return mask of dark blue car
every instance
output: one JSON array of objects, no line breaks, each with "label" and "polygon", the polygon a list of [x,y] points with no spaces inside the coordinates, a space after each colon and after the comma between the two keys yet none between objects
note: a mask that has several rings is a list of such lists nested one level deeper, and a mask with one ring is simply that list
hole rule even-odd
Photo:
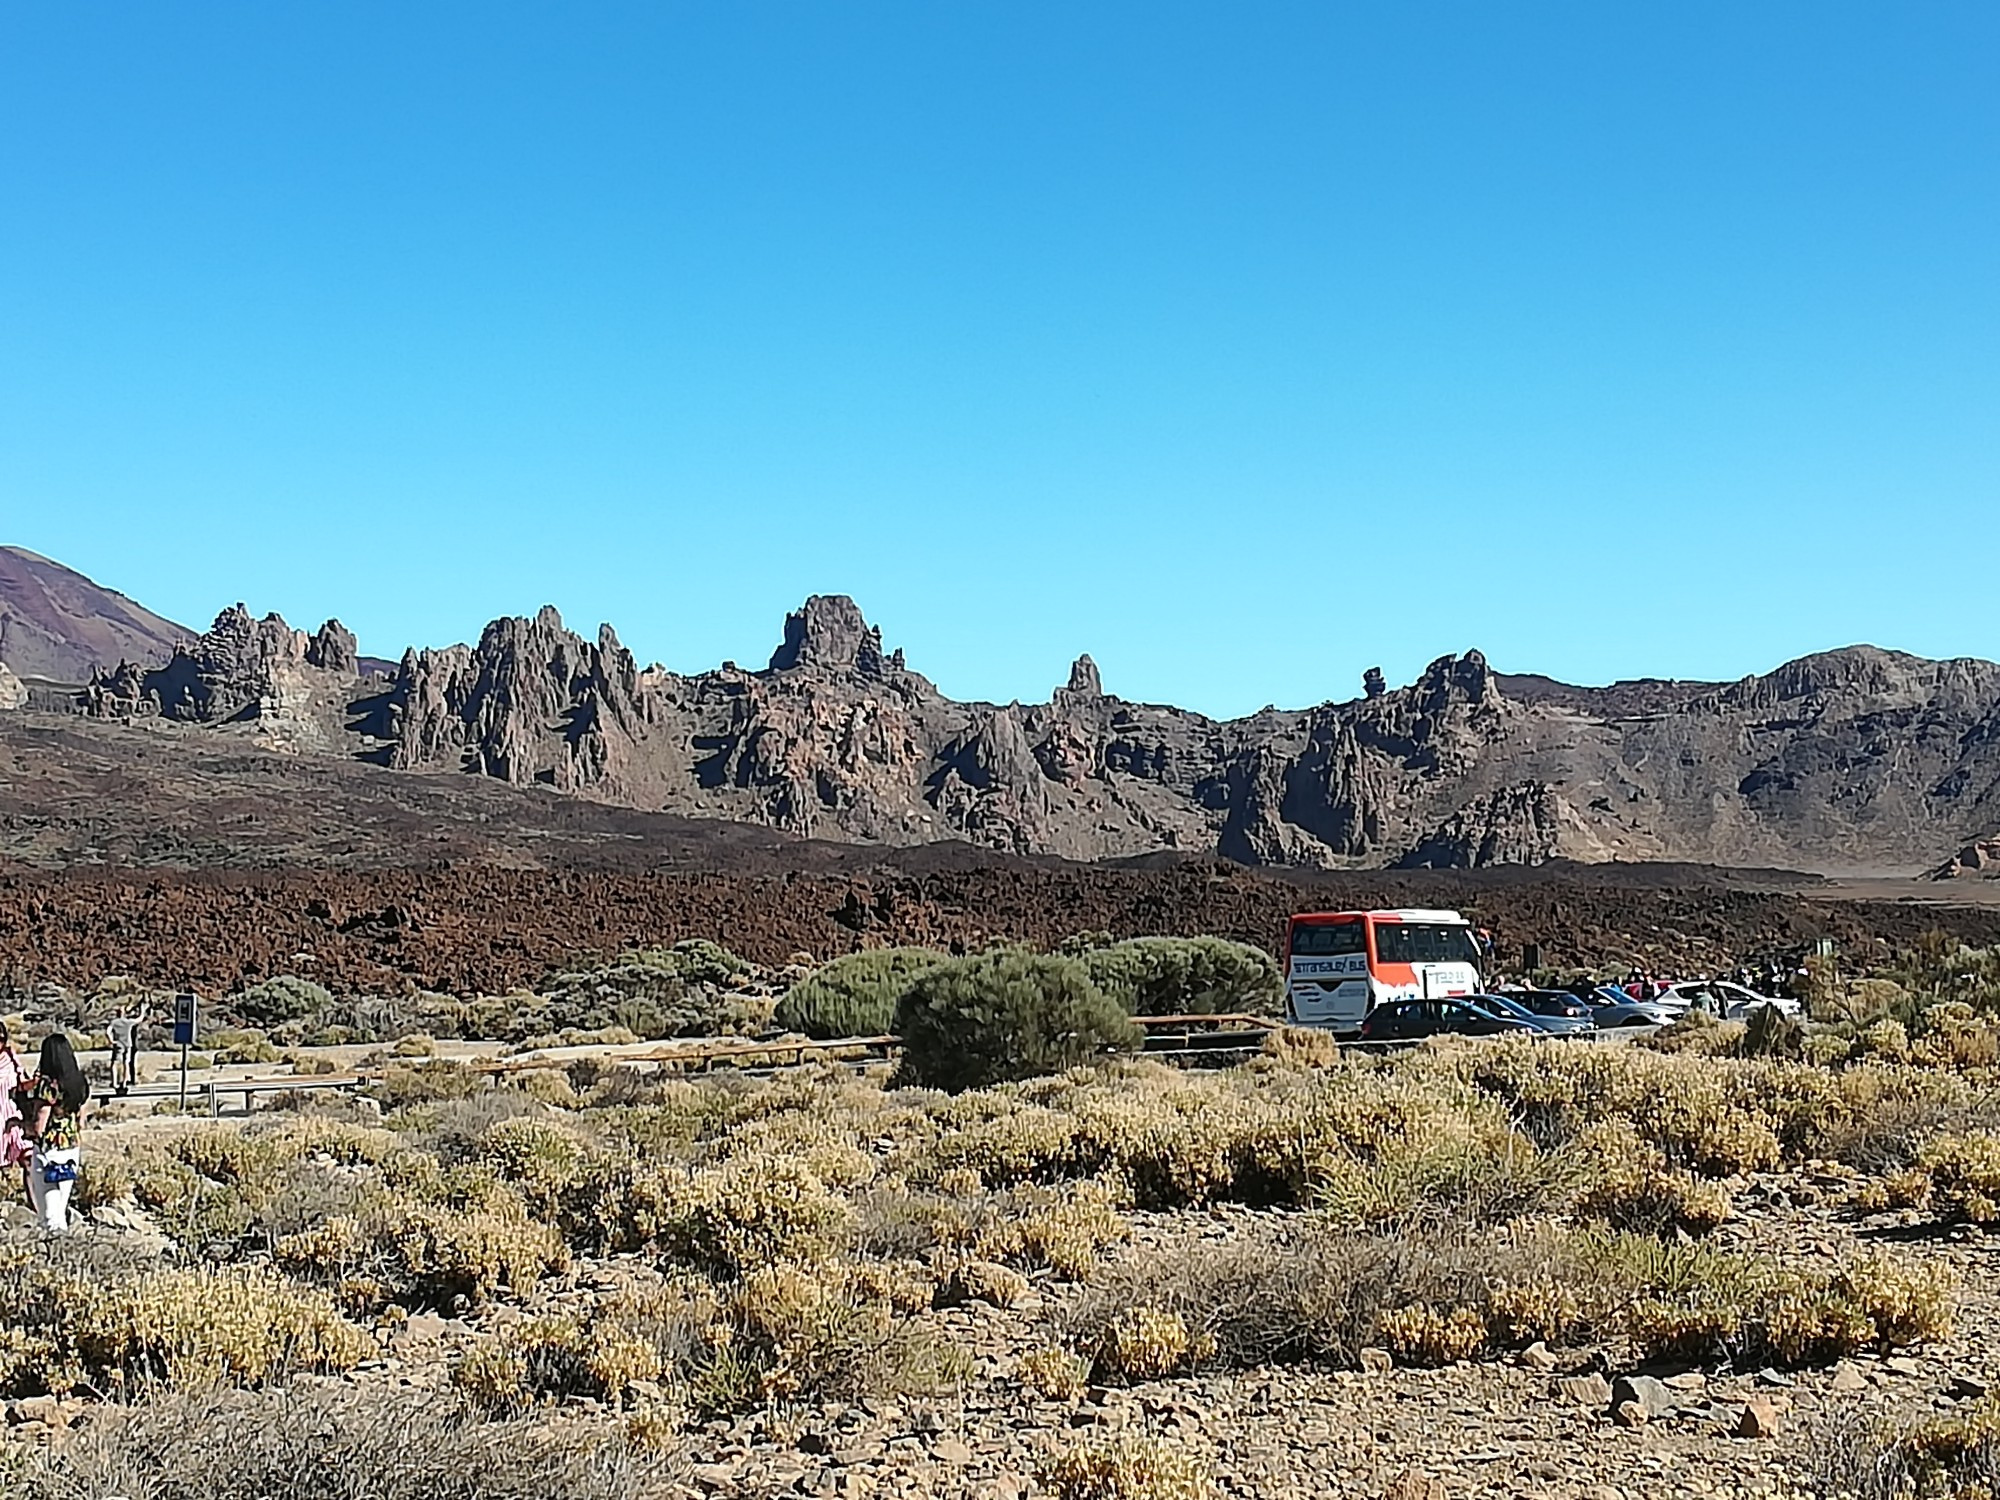
[{"label": "dark blue car", "polygon": [[1519,1021],[1535,1029],[1553,1034],[1571,1034],[1593,1030],[1595,1023],[1591,1010],[1567,995],[1540,995],[1532,993],[1484,994],[1464,997],[1466,1002],[1496,1016]]},{"label": "dark blue car", "polygon": [[1491,997],[1467,996],[1448,999],[1419,999],[1378,1005],[1365,1020],[1360,1033],[1363,1041],[1414,1041],[1438,1035],[1469,1035],[1532,1034],[1540,1028],[1516,1015],[1503,1014],[1475,1003]]}]

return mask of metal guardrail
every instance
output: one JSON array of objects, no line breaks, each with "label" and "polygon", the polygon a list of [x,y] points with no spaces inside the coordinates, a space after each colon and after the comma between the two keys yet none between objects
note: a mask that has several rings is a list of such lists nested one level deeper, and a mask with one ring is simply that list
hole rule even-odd
[{"label": "metal guardrail", "polygon": [[[254,1098],[260,1094],[326,1089],[348,1090],[367,1086],[380,1081],[381,1074],[356,1072],[344,1074],[301,1074],[229,1079],[189,1080],[185,1093],[198,1104],[205,1104],[208,1117],[215,1118],[220,1114],[220,1098],[225,1095],[242,1095],[246,1114],[254,1108]],[[105,1096],[108,1102],[144,1100],[178,1100],[183,1092],[178,1081],[172,1084],[142,1084],[126,1091]]]},{"label": "metal guardrail", "polygon": [[[615,1065],[639,1065],[707,1075],[723,1066],[737,1073],[757,1076],[819,1062],[866,1069],[892,1057],[901,1042],[893,1035],[835,1039],[751,1041],[724,1038],[652,1045],[641,1051],[596,1051],[570,1056],[529,1055],[477,1060],[457,1065],[497,1081],[530,1071],[565,1070],[578,1061],[592,1060]],[[1145,1034],[1140,1055],[1168,1061],[1219,1063],[1259,1052],[1273,1034],[1289,1027],[1281,1020],[1241,1012],[1132,1018]],[[252,1112],[257,1095],[303,1091],[360,1089],[383,1081],[381,1071],[359,1070],[336,1074],[300,1074],[189,1081],[186,1092],[215,1118],[224,1095],[241,1095],[245,1112]],[[1560,1032],[1538,1031],[1499,1033],[1545,1042],[1598,1042],[1624,1040],[1659,1028],[1629,1026]],[[1432,1038],[1362,1039],[1335,1038],[1340,1049],[1380,1054],[1413,1048]],[[117,1101],[176,1099],[183,1093],[177,1082],[144,1084],[108,1098]],[[433,1059],[397,1060],[417,1065]]]},{"label": "metal guardrail", "polygon": [[863,1053],[871,1060],[885,1060],[901,1042],[894,1036],[876,1036],[822,1040],[780,1040],[759,1042],[730,1039],[693,1039],[681,1045],[655,1045],[644,1051],[597,1052],[586,1055],[560,1057],[538,1054],[486,1060],[466,1065],[474,1071],[499,1077],[525,1071],[567,1068],[577,1061],[593,1060],[606,1063],[677,1065],[677,1071],[709,1072],[721,1063],[740,1068],[745,1061],[773,1067],[802,1066],[813,1060],[845,1061],[841,1054]]}]

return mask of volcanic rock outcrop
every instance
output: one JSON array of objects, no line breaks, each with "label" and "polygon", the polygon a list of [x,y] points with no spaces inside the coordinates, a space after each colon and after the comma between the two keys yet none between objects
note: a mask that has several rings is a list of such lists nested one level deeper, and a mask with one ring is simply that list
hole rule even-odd
[{"label": "volcanic rock outcrop", "polygon": [[1545,783],[1531,782],[1502,790],[1460,809],[1400,859],[1399,868],[1475,869],[1498,865],[1539,865],[1559,858],[1592,862],[1609,857],[1609,851],[1560,793]]},{"label": "volcanic rock outcrop", "polygon": [[1591,690],[1528,679],[1530,702],[1511,698],[1478,651],[1438,659],[1411,684],[1336,703],[1224,721],[1111,696],[1087,656],[1043,705],[955,703],[890,650],[850,599],[828,595],[793,613],[765,670],[641,674],[610,635],[590,648],[547,612],[536,621],[496,622],[477,647],[412,655],[395,685],[397,766],[447,766],[675,812],[728,816],[814,836],[903,845],[951,837],[1010,852],[1096,858],[1206,849],[1248,863],[1335,868],[1364,865],[1471,867],[1565,859],[1687,859],[1829,868],[1922,866],[2000,815],[2000,667],[1977,661],[1929,662],[1863,647],[1821,655],[1733,685],[1651,684]]},{"label": "volcanic rock outcrop", "polygon": [[2000,879],[2000,835],[1970,843],[1950,860],[1932,872],[1930,878],[1937,880],[1949,880],[1963,878]]},{"label": "volcanic rock outcrop", "polygon": [[163,665],[126,664],[97,676],[80,698],[88,714],[242,727],[277,748],[370,760],[395,772],[463,774],[655,812],[732,820],[825,839],[901,846],[956,840],[1009,853],[1095,859],[1213,851],[1243,863],[1312,867],[1474,867],[1567,860],[1674,860],[1841,871],[1934,870],[1948,849],[1970,870],[1987,857],[1973,841],[2000,825],[2000,665],[1975,660],[1929,661],[1864,647],[1820,654],[1729,685],[1648,680],[1595,689],[1496,674],[1477,650],[1439,658],[1403,688],[1372,674],[1361,698],[1226,720],[1116,697],[1086,655],[1043,703],[955,702],[890,649],[851,598],[827,594],[789,615],[766,667],[682,674],[640,666],[607,624],[587,640],[551,610],[490,623],[476,644],[408,651],[391,678],[379,678],[337,621],[309,635],[236,606]]},{"label": "volcanic rock outcrop", "polygon": [[24,684],[4,663],[0,663],[0,711],[15,710],[24,707],[28,701],[28,694]]},{"label": "volcanic rock outcrop", "polygon": [[562,791],[592,790],[609,800],[652,802],[663,796],[675,770],[671,744],[648,739],[664,698],[606,624],[593,645],[566,628],[555,608],[544,608],[534,619],[508,618],[489,623],[477,646],[407,652],[381,706],[392,768],[444,765],[518,785],[545,784]]},{"label": "volcanic rock outcrop", "polygon": [[291,628],[274,612],[258,620],[240,603],[219,613],[209,630],[190,642],[177,645],[165,665],[149,669],[128,661],[94,675],[80,697],[85,713],[98,718],[158,717],[190,724],[248,724],[287,748],[335,752],[346,748],[343,717],[360,675],[355,637],[334,619],[312,634]]}]

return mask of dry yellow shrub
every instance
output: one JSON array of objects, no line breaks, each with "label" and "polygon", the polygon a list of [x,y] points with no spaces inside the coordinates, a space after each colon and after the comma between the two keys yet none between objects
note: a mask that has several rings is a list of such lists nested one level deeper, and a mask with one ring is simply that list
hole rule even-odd
[{"label": "dry yellow shrub", "polygon": [[1089,1366],[1085,1361],[1067,1350],[1051,1346],[1032,1350],[1021,1358],[1018,1368],[1019,1378],[1029,1391],[1046,1399],[1061,1401],[1079,1401],[1088,1391]]},{"label": "dry yellow shrub", "polygon": [[1337,1065],[1341,1056],[1338,1041],[1330,1032],[1318,1028],[1285,1026],[1272,1031],[1263,1044],[1262,1054],[1286,1065],[1303,1068],[1323,1068]]},{"label": "dry yellow shrub", "polygon": [[1486,1319],[1472,1307],[1457,1307],[1445,1312],[1428,1304],[1414,1304],[1386,1313],[1378,1323],[1376,1336],[1401,1364],[1420,1366],[1440,1366],[1477,1357],[1487,1347]]},{"label": "dry yellow shrub", "polygon": [[1097,1360],[1105,1372],[1130,1380],[1154,1380],[1181,1373],[1212,1353],[1212,1343],[1200,1334],[1191,1333],[1180,1313],[1142,1305],[1123,1310],[1108,1326]]},{"label": "dry yellow shrub", "polygon": [[1043,1469],[1041,1478],[1056,1500],[1206,1500],[1215,1490],[1206,1465],[1162,1439],[1133,1435],[1101,1443],[1078,1443],[1067,1448]]}]

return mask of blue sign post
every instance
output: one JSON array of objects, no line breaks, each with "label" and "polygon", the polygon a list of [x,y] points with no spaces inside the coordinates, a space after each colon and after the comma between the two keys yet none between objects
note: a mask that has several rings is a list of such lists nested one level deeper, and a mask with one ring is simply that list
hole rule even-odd
[{"label": "blue sign post", "polygon": [[198,1012],[197,996],[192,993],[182,993],[175,996],[171,1037],[181,1050],[179,1104],[184,1112],[186,1105],[189,1048],[196,1039]]}]

